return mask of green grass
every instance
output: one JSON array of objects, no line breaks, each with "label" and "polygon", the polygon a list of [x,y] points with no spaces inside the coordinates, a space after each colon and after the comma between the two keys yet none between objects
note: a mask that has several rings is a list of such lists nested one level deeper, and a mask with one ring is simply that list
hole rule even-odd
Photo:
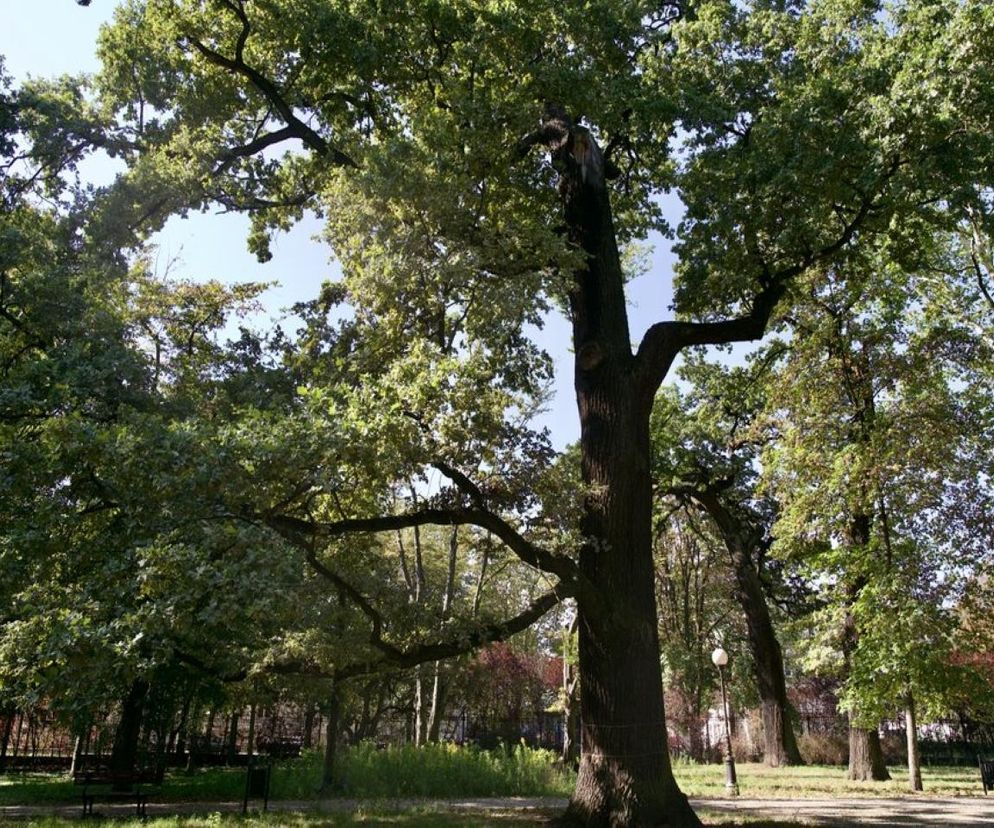
[{"label": "green grass", "polygon": [[[213,825],[252,828],[259,826],[396,826],[400,828],[468,828],[472,826],[522,826],[544,824],[553,812],[526,813],[512,810],[463,813],[446,811],[445,806],[389,804],[391,799],[509,796],[568,796],[574,777],[561,771],[548,753],[523,749],[490,752],[444,745],[422,748],[404,747],[380,750],[364,746],[342,753],[337,796],[366,801],[358,813],[283,813],[245,817],[232,814],[194,815],[152,819],[143,823],[133,820],[114,820],[114,827],[147,826],[154,828],[208,828]],[[907,794],[906,769],[890,768],[894,779],[886,783],[847,783],[844,768],[829,766],[772,769],[758,764],[737,765],[742,797],[795,799],[821,797],[890,796]],[[153,794],[153,802],[239,802],[244,791],[245,769],[216,768],[187,773],[170,772],[161,791]],[[0,805],[27,804],[34,805],[79,804],[79,789],[62,776],[35,774],[0,778]],[[273,771],[272,800],[311,800],[319,808],[317,793],[321,772],[321,757],[313,752],[296,761],[279,763]],[[922,769],[926,795],[980,795],[979,772],[970,768],[943,767]],[[681,788],[692,797],[724,797],[723,766],[675,763],[674,770]],[[802,824],[711,812],[704,806],[701,811],[706,825],[757,828],[796,828]],[[52,818],[20,820],[17,825],[41,828],[65,828],[79,820]]]},{"label": "green grass", "polygon": [[[845,779],[846,769],[841,766],[814,765],[799,767],[771,768],[755,763],[738,763],[736,767],[741,796],[764,798],[817,798],[829,796],[891,796],[909,794],[907,767],[889,767],[892,778],[889,782],[851,782]],[[963,767],[922,767],[924,794],[931,796],[973,796],[983,793],[977,768]],[[681,788],[687,795],[694,797],[724,797],[724,765],[701,765],[674,763],[674,773]]]},{"label": "green grass", "polygon": [[[567,796],[572,789],[573,776],[559,769],[551,752],[517,746],[512,750],[485,751],[442,744],[418,748],[407,746],[378,750],[366,744],[344,752],[338,765],[335,795],[365,799],[408,797],[449,798],[463,796]],[[155,802],[213,802],[240,801],[244,793],[245,769],[211,768],[187,773],[175,770],[168,773],[161,791],[154,791]],[[0,777],[0,805],[57,803],[78,801],[80,791],[64,776],[48,774],[26,774]],[[271,784],[271,800],[316,800],[322,773],[322,758],[313,751],[298,760],[276,763]]]}]

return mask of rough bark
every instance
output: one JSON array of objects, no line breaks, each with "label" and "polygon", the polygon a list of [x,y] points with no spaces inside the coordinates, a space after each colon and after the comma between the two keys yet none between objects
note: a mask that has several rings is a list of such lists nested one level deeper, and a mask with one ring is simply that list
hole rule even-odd
[{"label": "rough bark", "polygon": [[600,150],[589,133],[554,112],[547,125],[548,142],[561,169],[565,219],[571,241],[586,253],[586,266],[577,272],[570,303],[576,359],[574,379],[581,426],[581,468],[587,491],[582,522],[581,573],[589,586],[578,593],[580,696],[582,711],[580,769],[565,821],[588,826],[697,826],[701,824],[674,780],[670,764],[660,667],[651,537],[651,497],[649,416],[656,385],[640,378],[631,349],[620,263]]},{"label": "rough bark", "polygon": [[920,761],[915,704],[913,694],[909,692],[907,696],[905,713],[906,721],[907,746],[909,778],[909,787],[912,792],[921,792],[923,788]]},{"label": "rough bark", "polygon": [[890,779],[890,775],[885,765],[878,731],[874,729],[868,729],[851,726],[849,732],[849,764],[846,778],[853,781],[885,781]]},{"label": "rough bark", "polygon": [[775,630],[761,579],[755,563],[762,538],[761,533],[725,506],[713,491],[700,491],[694,496],[716,523],[732,561],[735,578],[735,597],[745,616],[750,650],[753,657],[753,671],[760,697],[764,744],[764,761],[769,767],[804,764],[790,720],[782,649]]},{"label": "rough bark", "polygon": [[133,771],[138,766],[138,748],[145,702],[149,689],[148,683],[142,679],[136,679],[131,685],[121,705],[120,719],[115,734],[109,764],[110,770],[125,773]]}]

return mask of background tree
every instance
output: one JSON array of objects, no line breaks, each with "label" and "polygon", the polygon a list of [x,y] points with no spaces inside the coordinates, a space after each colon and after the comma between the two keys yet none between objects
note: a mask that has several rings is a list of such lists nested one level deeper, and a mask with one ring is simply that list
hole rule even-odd
[{"label": "background tree", "polygon": [[[911,657],[944,659],[934,633],[961,567],[970,568],[985,556],[984,525],[965,526],[962,519],[987,497],[982,469],[988,461],[976,450],[978,402],[974,361],[981,346],[965,330],[940,323],[916,277],[880,254],[829,273],[824,281],[810,286],[809,302],[796,305],[790,316],[793,333],[789,355],[776,381],[773,403],[782,418],[782,438],[765,456],[766,472],[782,508],[775,532],[780,553],[812,569],[810,577],[825,585],[826,620],[833,624],[849,680],[846,700],[853,723],[850,748],[850,778],[880,778],[886,775],[875,734],[883,700],[897,702],[891,683],[868,679],[871,671],[899,669],[885,653],[876,649],[891,630],[893,651],[905,654],[906,698],[913,684],[930,693],[922,677],[934,671],[936,663],[919,668]],[[909,630],[924,637],[916,643],[898,644]],[[877,645],[859,643],[866,633]],[[871,618],[870,605],[881,613]]]},{"label": "background tree", "polygon": [[726,370],[696,358],[688,360],[680,374],[692,384],[686,394],[670,388],[657,402],[654,416],[655,468],[659,495],[702,513],[696,519],[707,523],[725,548],[723,571],[730,571],[730,591],[745,620],[754,678],[761,702],[765,762],[772,766],[802,763],[791,723],[783,653],[773,616],[778,604],[790,603],[796,612],[804,609],[803,591],[786,577],[781,567],[767,555],[772,539],[770,533],[776,512],[776,503],[757,491],[760,450],[772,436],[763,432],[761,413],[764,407],[770,368],[782,351],[777,345],[756,357],[749,366]]}]

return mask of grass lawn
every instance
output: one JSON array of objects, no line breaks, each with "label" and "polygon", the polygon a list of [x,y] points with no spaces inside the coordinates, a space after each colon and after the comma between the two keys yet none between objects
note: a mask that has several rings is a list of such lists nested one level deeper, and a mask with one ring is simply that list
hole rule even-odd
[{"label": "grass lawn", "polygon": [[[812,766],[777,768],[771,768],[755,763],[736,764],[737,777],[742,796],[762,798],[818,798],[828,796],[879,796],[912,795],[908,786],[907,767],[889,767],[892,779],[886,782],[850,782],[845,779],[846,768],[839,766]],[[975,796],[983,793],[978,769],[970,767],[922,767],[924,794],[930,796]],[[698,765],[678,763],[674,765],[674,773],[682,790],[690,797],[724,797],[724,765]]]},{"label": "grass lawn", "polygon": [[[357,813],[271,813],[245,817],[221,813],[153,818],[145,822],[120,818],[111,823],[122,828],[208,828],[212,826],[287,826],[335,828],[347,826],[393,826],[407,828],[494,826],[509,828],[547,824],[555,811],[492,810],[467,812],[449,811],[442,805],[399,805],[388,800],[419,798],[478,798],[492,796],[566,796],[574,779],[535,755],[497,754],[439,748],[413,756],[404,751],[360,751],[342,764],[342,790],[338,796],[365,801]],[[890,768],[894,780],[886,783],[847,783],[844,767],[828,766],[771,769],[754,763],[737,766],[742,797],[778,799],[909,795],[904,768]],[[162,790],[151,793],[153,803],[214,802],[240,802],[244,790],[245,770],[220,768],[168,774]],[[0,805],[78,805],[80,790],[62,775],[27,774],[0,777]],[[316,801],[321,759],[313,754],[297,761],[278,763],[273,774],[272,800]],[[982,794],[978,770],[971,768],[941,767],[922,769],[926,795],[958,796]],[[692,798],[725,797],[723,765],[695,765],[679,763],[673,768],[681,788]],[[709,811],[706,805],[699,810],[706,825],[757,828],[799,828],[805,823],[752,819]],[[42,828],[66,828],[79,822],[75,815],[71,818],[50,817],[21,819],[12,824]]]}]

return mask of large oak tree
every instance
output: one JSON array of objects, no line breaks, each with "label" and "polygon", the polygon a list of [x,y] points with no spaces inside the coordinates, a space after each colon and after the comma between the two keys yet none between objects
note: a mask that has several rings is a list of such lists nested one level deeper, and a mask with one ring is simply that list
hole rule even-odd
[{"label": "large oak tree", "polygon": [[[857,0],[655,3],[647,0],[379,2],[338,0],[130,0],[103,36],[102,100],[120,118],[130,169],[108,194],[102,236],[121,243],[175,211],[217,204],[253,215],[252,246],[265,259],[269,234],[312,208],[328,217],[328,238],[344,269],[344,295],[360,322],[363,351],[394,367],[363,376],[380,457],[393,475],[435,467],[447,482],[433,505],[400,514],[338,514],[312,488],[267,510],[267,524],[299,542],[429,523],[474,525],[491,532],[526,562],[554,577],[551,590],[528,610],[534,615],[565,594],[578,600],[583,719],[581,768],[568,816],[581,825],[699,824],[670,774],[660,676],[652,565],[649,416],[657,390],[682,348],[757,339],[799,276],[845,259],[873,236],[886,236],[895,250],[913,256],[917,233],[934,224],[953,226],[969,211],[988,223],[993,101],[989,55],[994,42],[994,9],[980,0],[909,0],[888,5]],[[501,452],[502,423],[541,380],[542,364],[524,328],[555,305],[572,324],[583,488],[575,549],[564,553],[525,526],[537,503],[513,494],[522,477],[504,476],[517,449]],[[659,200],[675,187],[687,209],[678,233],[677,319],[660,318],[633,348],[628,322],[621,246],[661,226]],[[404,395],[371,387],[392,376]]]}]

